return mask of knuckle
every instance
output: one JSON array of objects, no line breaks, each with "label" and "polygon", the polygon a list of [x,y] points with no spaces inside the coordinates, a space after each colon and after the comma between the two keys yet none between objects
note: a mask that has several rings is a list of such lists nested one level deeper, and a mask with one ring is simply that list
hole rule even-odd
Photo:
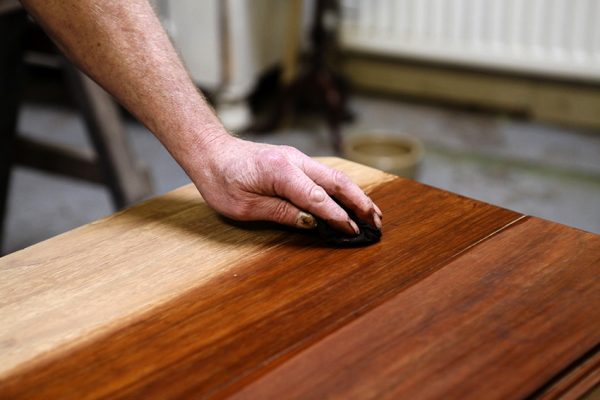
[{"label": "knuckle", "polygon": [[321,187],[317,185],[306,185],[308,186],[305,190],[304,192],[308,194],[308,198],[309,198],[311,202],[315,202],[320,203],[326,200],[327,196],[325,190]]},{"label": "knuckle", "polygon": [[364,213],[365,214],[372,214],[374,211],[373,204],[371,200],[367,198],[360,202],[359,205],[360,211]]},{"label": "knuckle", "polygon": [[299,153],[299,150],[298,150],[294,147],[287,145],[281,145],[280,144],[279,149],[283,151],[291,154],[295,154]]},{"label": "knuckle", "polygon": [[354,200],[354,204],[356,204],[357,210],[355,210],[366,215],[374,213],[373,212],[373,204],[370,198],[365,195],[361,193],[357,195],[359,196]]},{"label": "knuckle", "polygon": [[265,164],[270,168],[283,168],[287,166],[289,162],[286,156],[280,151],[274,149],[266,151],[262,158]]},{"label": "knuckle", "polygon": [[297,201],[303,205],[308,203],[308,199],[310,198],[312,187],[309,185],[297,181],[293,180],[286,180],[286,186],[287,190],[285,194],[287,197],[295,202]]},{"label": "knuckle", "polygon": [[332,177],[333,182],[335,191],[338,192],[342,190],[352,183],[350,179],[346,174],[341,171],[337,170],[333,170]]},{"label": "knuckle", "polygon": [[286,145],[283,145],[279,147],[287,157],[288,161],[293,164],[301,165],[305,162],[304,161],[307,156],[301,151],[294,147]]},{"label": "knuckle", "polygon": [[285,222],[287,219],[288,213],[288,209],[287,204],[283,202],[279,202],[270,210],[270,214],[274,221],[281,222]]}]

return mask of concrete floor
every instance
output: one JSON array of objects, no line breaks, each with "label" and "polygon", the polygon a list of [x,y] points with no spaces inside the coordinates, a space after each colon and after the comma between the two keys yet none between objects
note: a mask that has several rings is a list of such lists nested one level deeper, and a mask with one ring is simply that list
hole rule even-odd
[{"label": "concrete floor", "polygon": [[[418,180],[425,183],[484,201],[600,234],[600,132],[585,132],[574,129],[543,125],[517,119],[397,100],[360,96],[354,99],[352,106],[357,115],[357,121],[346,128],[346,134],[361,130],[383,129],[420,138],[426,144],[426,154]],[[12,252],[109,214],[112,210],[106,190],[98,186],[22,168],[15,168],[10,195],[4,252]],[[20,130],[34,136],[78,146],[88,146],[81,122],[73,111],[65,107],[27,104],[21,114]],[[129,121],[127,127],[135,152],[151,169],[156,195],[190,182],[190,181],[153,136],[139,124]],[[318,120],[305,118],[290,128],[266,135],[247,135],[248,139],[272,143],[294,145],[310,155],[329,155],[327,132]]]}]

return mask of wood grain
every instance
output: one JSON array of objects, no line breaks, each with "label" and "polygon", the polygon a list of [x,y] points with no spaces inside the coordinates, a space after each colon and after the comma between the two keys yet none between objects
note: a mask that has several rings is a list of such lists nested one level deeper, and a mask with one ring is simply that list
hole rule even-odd
[{"label": "wood grain", "polygon": [[[204,205],[196,189],[190,185],[140,205],[115,214],[0,259],[0,327],[0,352],[2,359],[0,366],[0,377],[7,371],[47,351],[63,346],[70,346],[123,322],[131,316],[145,311],[225,272],[238,260],[261,256],[269,248],[285,244],[290,238],[288,232],[277,230],[243,230],[226,224]],[[320,160],[343,170],[367,191],[375,185],[383,184],[394,177],[377,170],[335,158],[328,158]]]},{"label": "wood grain", "polygon": [[[524,398],[600,342],[600,237],[534,218],[515,225],[473,248],[416,285],[405,290],[389,301],[346,326],[248,386],[233,397],[237,399],[378,398],[400,398],[423,399],[454,398],[495,399]],[[597,361],[594,357],[586,371],[597,371]]]},{"label": "wood grain", "polygon": [[519,214],[336,159],[326,161],[346,172],[368,190],[384,211],[385,227],[382,243],[363,249],[334,249],[322,246],[315,237],[273,228],[243,228],[226,224],[202,203],[193,189],[185,188],[0,260],[0,325],[0,350],[7,360],[0,368],[0,398],[178,397],[222,395],[260,375],[411,286],[418,283],[473,246],[523,218]]},{"label": "wood grain", "polygon": [[577,361],[559,375],[555,377],[538,390],[532,397],[540,400],[549,400],[553,399],[572,400],[595,395],[597,397],[589,397],[590,400],[600,398],[600,345],[597,345],[594,349]]}]

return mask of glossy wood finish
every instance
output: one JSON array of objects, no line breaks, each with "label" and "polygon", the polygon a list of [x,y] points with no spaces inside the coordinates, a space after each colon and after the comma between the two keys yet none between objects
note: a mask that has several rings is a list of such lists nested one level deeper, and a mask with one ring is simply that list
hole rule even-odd
[{"label": "glossy wood finish", "polygon": [[567,369],[561,374],[557,376],[537,391],[533,397],[541,400],[559,398],[563,400],[568,400],[577,399],[583,397],[587,400],[596,400],[600,398],[600,346],[597,345],[594,349],[580,359],[573,363],[571,367]]},{"label": "glossy wood finish", "polygon": [[243,390],[235,397],[248,399],[267,398],[391,398],[477,398],[494,399],[521,398],[530,394],[600,341],[599,281],[600,277],[600,241],[598,237],[535,218],[529,218],[472,249],[422,281],[317,344]]},{"label": "glossy wood finish", "polygon": [[432,394],[480,395],[490,389],[506,398],[531,393],[599,342],[598,332],[600,240],[597,236],[532,218],[337,159],[324,160],[350,173],[382,207],[386,218],[383,242],[363,249],[335,249],[326,247],[312,236],[266,226],[234,226],[223,222],[199,200],[193,188],[185,188],[0,260],[0,349],[5,362],[0,367],[0,398],[120,398],[219,397],[266,398],[378,397],[403,393],[423,397]]}]

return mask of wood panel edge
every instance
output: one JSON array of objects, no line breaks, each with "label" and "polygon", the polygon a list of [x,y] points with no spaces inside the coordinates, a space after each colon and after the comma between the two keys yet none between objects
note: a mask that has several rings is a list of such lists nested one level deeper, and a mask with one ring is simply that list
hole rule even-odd
[{"label": "wood panel edge", "polygon": [[600,91],[596,85],[523,76],[519,75],[445,66],[350,53],[345,55],[342,61],[342,69],[358,89],[366,91],[392,95],[411,96],[462,105],[471,106],[529,116],[540,121],[593,130],[600,128]]},{"label": "wood panel edge", "polygon": [[587,352],[553,378],[545,385],[529,397],[532,399],[546,400],[559,399],[563,399],[567,400],[585,398],[597,389],[600,384],[600,343],[591,350]]}]

